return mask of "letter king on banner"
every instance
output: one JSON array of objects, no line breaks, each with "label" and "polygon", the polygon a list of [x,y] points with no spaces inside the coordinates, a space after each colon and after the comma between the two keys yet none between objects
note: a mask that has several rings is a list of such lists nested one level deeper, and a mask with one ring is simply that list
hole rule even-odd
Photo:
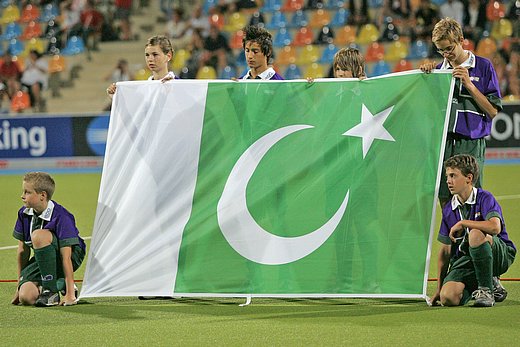
[{"label": "letter king on banner", "polygon": [[262,82],[175,81],[171,83],[127,82],[119,84],[112,111],[95,225],[81,297],[153,295],[218,296],[425,297],[436,200],[448,107],[451,103],[451,75],[444,73],[425,74],[413,72],[366,80],[324,80],[309,84],[303,81]]}]

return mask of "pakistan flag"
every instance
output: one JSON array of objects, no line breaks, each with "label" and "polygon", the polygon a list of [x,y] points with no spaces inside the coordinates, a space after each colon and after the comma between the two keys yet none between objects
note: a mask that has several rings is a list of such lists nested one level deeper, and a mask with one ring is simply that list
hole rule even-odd
[{"label": "pakistan flag", "polygon": [[451,73],[424,74],[412,72],[365,80],[339,80],[267,82],[190,81],[156,82],[130,82],[119,84],[113,106],[98,206],[82,296],[144,295],[223,296],[346,296],[425,297],[438,182],[441,168],[448,106],[451,102]]}]

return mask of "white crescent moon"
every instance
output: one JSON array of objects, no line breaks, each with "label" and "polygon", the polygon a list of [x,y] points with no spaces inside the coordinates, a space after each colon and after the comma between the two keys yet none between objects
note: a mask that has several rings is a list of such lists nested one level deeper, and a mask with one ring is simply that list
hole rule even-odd
[{"label": "white crescent moon", "polygon": [[220,228],[224,236],[233,249],[245,258],[258,263],[269,265],[287,264],[298,260],[312,253],[324,243],[334,231],[342,218],[348,203],[349,192],[347,192],[343,201],[334,215],[321,227],[307,234],[296,237],[281,237],[268,232],[258,225],[248,210],[246,198],[246,190],[248,183],[260,162],[265,155],[275,144],[288,135],[304,129],[313,128],[309,125],[292,125],[275,130],[265,135],[254,143],[243,153],[234,166],[228,178],[217,206],[217,217]]}]

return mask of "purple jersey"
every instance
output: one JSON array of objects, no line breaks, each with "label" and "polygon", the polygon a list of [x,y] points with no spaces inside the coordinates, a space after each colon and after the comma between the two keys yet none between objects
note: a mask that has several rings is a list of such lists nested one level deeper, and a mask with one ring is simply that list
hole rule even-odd
[{"label": "purple jersey", "polygon": [[[483,221],[488,220],[493,217],[498,217],[501,221],[501,231],[497,236],[504,241],[505,244],[517,250],[515,246],[508,236],[505,223],[500,206],[494,197],[491,193],[480,188],[473,188],[473,193],[465,204],[469,211],[467,217],[464,219],[476,221]],[[449,237],[450,228],[462,219],[462,215],[458,201],[456,196],[454,196],[451,201],[446,204],[442,212],[442,220],[438,236],[438,241],[447,245],[451,244],[451,240]],[[458,257],[459,255],[457,250],[457,254],[452,254],[452,256]]]},{"label": "purple jersey", "polygon": [[[263,80],[283,80],[285,79],[272,68],[269,68],[263,72],[254,79]],[[245,75],[242,76],[238,79],[253,79],[250,73],[250,70],[248,70]]]},{"label": "purple jersey", "polygon": [[84,250],[86,249],[84,241],[79,235],[79,232],[76,226],[74,216],[62,206],[51,200],[48,204],[47,208],[40,216],[36,216],[31,209],[23,207],[18,211],[18,216],[13,233],[14,237],[32,247],[31,232],[31,227],[33,218],[38,218],[38,228],[47,229],[51,231],[57,238],[60,247],[78,245]]},{"label": "purple jersey", "polygon": [[[458,79],[456,79],[449,121],[448,132],[455,133],[473,139],[483,138],[491,133],[492,119],[480,109],[471,95]],[[502,110],[500,90],[497,76],[492,64],[488,59],[475,55],[467,50],[469,57],[461,66],[468,68],[469,77],[478,90],[482,93],[495,108]],[[446,59],[441,64],[437,65],[437,69],[452,69],[452,67]]]}]

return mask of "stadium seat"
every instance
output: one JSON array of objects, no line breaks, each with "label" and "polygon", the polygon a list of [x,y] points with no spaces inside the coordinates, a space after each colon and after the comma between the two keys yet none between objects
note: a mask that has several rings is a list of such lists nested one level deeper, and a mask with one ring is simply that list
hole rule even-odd
[{"label": "stadium seat", "polygon": [[322,64],[332,64],[333,62],[334,56],[338,50],[338,49],[334,44],[330,44],[326,46],[325,46],[319,61]]},{"label": "stadium seat", "polygon": [[413,65],[410,61],[405,59],[401,59],[395,66],[393,72],[400,72],[404,71],[413,70]]},{"label": "stadium seat", "polygon": [[348,18],[350,13],[347,9],[343,8],[341,8],[335,12],[335,14],[330,23],[330,26],[335,27],[341,27],[347,24]]},{"label": "stadium seat", "polygon": [[285,28],[287,25],[287,21],[285,16],[282,12],[278,11],[277,11],[273,13],[273,14],[270,21],[267,25],[267,29],[273,30],[281,28]]},{"label": "stadium seat", "polygon": [[196,79],[215,79],[217,78],[217,74],[215,70],[212,66],[204,66],[198,69],[196,76]]},{"label": "stadium seat", "polygon": [[18,55],[24,52],[24,46],[23,42],[17,39],[11,39],[9,42],[8,49],[12,56],[13,55]]},{"label": "stadium seat", "polygon": [[209,18],[209,21],[211,26],[216,26],[219,30],[223,30],[225,24],[225,20],[224,15],[215,13],[216,14],[212,14]]},{"label": "stadium seat", "polygon": [[218,4],[218,0],[204,0],[202,8],[203,9],[203,13],[207,15],[209,14],[210,10]]},{"label": "stadium seat", "polygon": [[345,1],[343,0],[328,0],[326,8],[333,10],[336,10],[344,7],[345,3]]},{"label": "stadium seat", "polygon": [[18,21],[20,18],[20,12],[17,6],[15,5],[9,5],[4,9],[3,10],[0,19],[0,24],[6,24]]},{"label": "stadium seat", "polygon": [[470,39],[466,39],[468,38],[464,39],[462,44],[462,48],[466,50],[475,51],[475,46],[474,42]]},{"label": "stadium seat", "polygon": [[292,46],[288,45],[280,49],[276,59],[277,64],[284,65],[286,65],[295,64],[296,60],[296,48]]},{"label": "stadium seat", "polygon": [[300,53],[297,57],[296,62],[299,65],[306,65],[317,62],[319,60],[321,53],[320,55],[320,50],[318,46],[314,45],[307,45],[303,47],[302,46]]},{"label": "stadium seat", "polygon": [[[4,45],[2,41],[0,41],[0,57],[4,55],[5,53]],[[0,60],[0,66],[3,62],[3,60],[1,57]]]},{"label": "stadium seat", "polygon": [[439,7],[447,1],[448,0],[431,0],[432,4],[438,7]]},{"label": "stadium seat", "polygon": [[324,69],[320,64],[316,63],[311,63],[307,68],[304,73],[304,77],[307,78],[314,78],[312,79],[320,78],[324,78],[326,75],[324,71]]},{"label": "stadium seat", "polygon": [[323,45],[330,44],[334,42],[334,35],[333,31],[330,27],[326,25],[321,28],[316,39],[315,40],[315,44],[319,44]]},{"label": "stadium seat", "polygon": [[480,40],[477,45],[475,53],[480,56],[487,57],[485,58],[491,59],[493,55],[496,52],[497,48],[496,42],[491,38],[487,37]]},{"label": "stadium seat", "polygon": [[347,25],[337,30],[336,31],[336,36],[334,40],[334,43],[338,46],[340,46],[347,45],[356,41],[356,31],[355,27]]},{"label": "stadium seat", "polygon": [[262,8],[262,12],[269,12],[280,11],[280,10],[282,6],[282,0],[266,0],[264,1],[264,5]]},{"label": "stadium seat", "polygon": [[17,38],[22,35],[22,29],[21,27],[18,23],[14,22],[6,25],[3,35],[1,35],[1,39],[4,40],[9,40]]},{"label": "stadium seat", "polygon": [[384,1],[385,0],[368,0],[368,7],[371,9],[377,9],[383,7]]},{"label": "stadium seat", "polygon": [[372,42],[377,41],[379,37],[379,32],[377,28],[374,24],[369,23],[362,26],[358,34],[357,40],[355,41],[361,44],[368,44]]},{"label": "stadium seat", "polygon": [[175,72],[179,71],[186,65],[186,61],[190,58],[190,52],[185,49],[181,49],[177,51],[176,51],[174,56],[173,58],[172,67]]},{"label": "stadium seat", "polygon": [[331,20],[330,14],[328,10],[321,9],[317,9],[311,16],[310,21],[310,26],[313,28],[321,28],[321,27],[329,24]]},{"label": "stadium seat", "polygon": [[229,44],[230,48],[235,49],[240,49],[244,46],[243,45],[242,41],[244,36],[244,32],[242,30],[238,30],[233,33],[229,42]]},{"label": "stadium seat", "polygon": [[292,12],[303,9],[305,5],[305,4],[304,0],[286,0],[282,8],[282,11]]},{"label": "stadium seat", "polygon": [[428,57],[429,55],[429,48],[426,42],[422,40],[418,40],[414,42],[413,42],[410,48],[409,56],[406,58],[415,60],[418,59],[423,59]]},{"label": "stadium seat", "polygon": [[391,71],[391,69],[388,63],[382,60],[376,63],[375,63],[371,72],[369,75],[369,77],[374,77],[379,76],[390,73]]},{"label": "stadium seat", "polygon": [[54,19],[59,16],[59,11],[58,7],[54,4],[53,3],[49,3],[44,6],[41,14],[41,18],[40,18],[42,22],[47,22]]},{"label": "stadium seat", "polygon": [[236,70],[234,67],[227,65],[229,66],[224,67],[221,72],[218,78],[220,79],[224,79],[229,80],[232,78],[233,78],[237,77]]},{"label": "stadium seat", "polygon": [[29,94],[26,92],[21,91],[17,91],[11,98],[11,111],[16,113],[18,112],[22,112],[25,110],[30,108],[31,106]]},{"label": "stadium seat", "polygon": [[39,19],[40,15],[40,11],[38,7],[39,6],[34,6],[31,4],[27,4],[22,11],[20,18],[20,22],[27,23],[32,21],[36,21]]},{"label": "stadium seat", "polygon": [[258,26],[264,28],[265,26],[265,19],[263,14],[257,11],[255,11],[251,16],[249,21],[249,25]]},{"label": "stadium seat", "polygon": [[146,80],[152,75],[150,71],[147,69],[142,68],[137,71],[134,76],[134,79],[139,81],[140,80]]},{"label": "stadium seat", "polygon": [[225,30],[229,32],[234,32],[242,29],[246,26],[247,22],[247,18],[245,16],[242,12],[234,12],[229,16],[227,25],[225,25]]},{"label": "stadium seat", "polygon": [[244,50],[242,49],[240,49],[235,57],[235,62],[238,66],[239,67],[243,67],[247,66],[247,63]]},{"label": "stadium seat", "polygon": [[497,21],[506,16],[506,8],[505,4],[501,1],[495,0],[491,0],[487,3],[486,8],[486,15],[487,19],[491,22]]},{"label": "stadium seat", "polygon": [[367,49],[365,56],[365,61],[368,62],[375,62],[383,59],[385,55],[385,50],[383,44],[381,44],[377,42],[373,42],[371,43],[370,43]]},{"label": "stadium seat", "polygon": [[23,55],[28,57],[30,50],[34,50],[40,53],[40,54],[44,54],[46,52],[46,48],[43,40],[39,38],[33,38],[26,42]]},{"label": "stadium seat", "polygon": [[54,55],[50,57],[48,64],[48,72],[51,73],[55,73],[65,71],[66,67],[66,62],[64,57],[60,55]]},{"label": "stadium seat", "polygon": [[72,36],[67,40],[65,48],[60,52],[64,55],[75,55],[83,53],[85,50],[85,46],[82,38],[78,36]]},{"label": "stadium seat", "polygon": [[513,26],[510,20],[503,18],[502,18],[497,21],[493,22],[492,26],[491,35],[489,35],[495,39],[495,40],[499,41],[505,39],[503,38],[511,37],[513,34]]},{"label": "stadium seat", "polygon": [[26,26],[20,38],[24,40],[29,40],[33,38],[40,37],[42,34],[42,30],[39,22],[31,21]]},{"label": "stadium seat", "polygon": [[308,18],[305,11],[301,10],[297,10],[293,15],[291,19],[290,26],[290,27],[297,28],[307,26],[308,22]]},{"label": "stadium seat", "polygon": [[292,43],[293,45],[298,46],[310,45],[313,41],[313,34],[311,29],[307,27],[303,27],[298,30]]},{"label": "stadium seat", "polygon": [[288,45],[290,45],[292,41],[291,37],[289,33],[286,28],[283,28],[279,29],[274,38],[273,42],[273,46],[279,48]]},{"label": "stadium seat", "polygon": [[398,61],[398,60],[406,58],[408,54],[408,47],[406,42],[400,41],[393,41],[387,48],[385,56],[385,60],[390,61]]},{"label": "stadium seat", "polygon": [[302,74],[300,69],[297,65],[293,64],[292,64],[290,65],[289,65],[284,74],[284,78],[288,80],[298,79],[302,78]]}]

